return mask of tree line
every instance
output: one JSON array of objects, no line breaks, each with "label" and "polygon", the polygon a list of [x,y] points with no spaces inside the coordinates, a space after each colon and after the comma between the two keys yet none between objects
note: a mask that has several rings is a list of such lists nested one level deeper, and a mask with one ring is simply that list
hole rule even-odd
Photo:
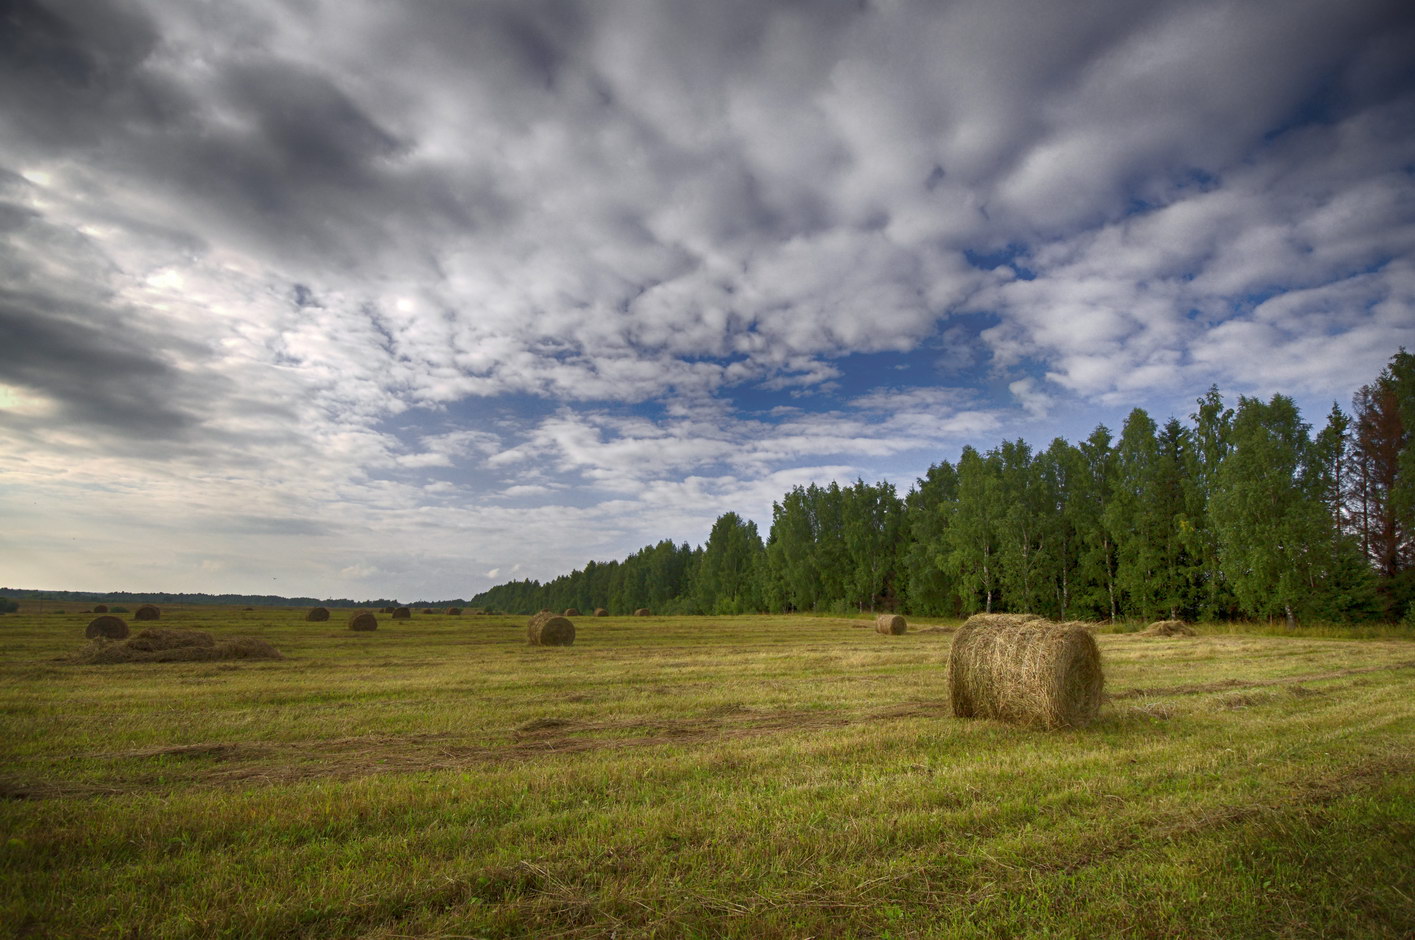
[{"label": "tree line", "polygon": [[1315,433],[1290,397],[1224,399],[1215,386],[1197,400],[1187,422],[1172,417],[1160,424],[1142,409],[1130,411],[1117,438],[1104,424],[1076,445],[1059,438],[1039,452],[1022,440],[1006,441],[985,452],[966,446],[956,463],[938,462],[902,497],[890,482],[797,486],[775,504],[765,540],[753,522],[729,511],[718,518],[702,547],[662,541],[620,561],[596,562],[544,583],[529,579],[500,584],[470,599],[469,604],[509,612],[603,607],[618,615],[643,606],[664,613],[729,614],[804,611],[845,614],[879,610],[958,617],[981,611],[1028,611],[1060,619],[1303,619],[1348,621],[1415,616],[1415,357],[1401,349],[1377,378],[1354,396],[1350,415],[1335,404]]}]

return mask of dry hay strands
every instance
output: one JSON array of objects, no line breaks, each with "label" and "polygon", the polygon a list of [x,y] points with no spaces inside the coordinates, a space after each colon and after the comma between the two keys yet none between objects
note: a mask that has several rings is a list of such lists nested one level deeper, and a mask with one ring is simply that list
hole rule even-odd
[{"label": "dry hay strands", "polygon": [[563,615],[565,617],[575,617],[582,616],[578,608],[571,607],[564,610]]},{"label": "dry hay strands", "polygon": [[876,632],[886,635],[904,635],[907,631],[907,621],[903,616],[896,614],[881,614],[876,618],[875,627]]},{"label": "dry hay strands", "polygon": [[1100,654],[1093,635],[1080,623],[1055,623],[1031,615],[976,615],[968,620],[953,640],[948,669],[951,702],[955,716],[992,718],[1048,728],[1081,727],[1095,718],[1102,700],[1103,676]]},{"label": "dry hay strands", "polygon": [[608,616],[608,611],[604,608],[595,608],[593,612],[593,616],[598,617],[603,617]]},{"label": "dry hay strands", "polygon": [[453,616],[459,616],[463,613],[462,608],[456,607],[450,607],[445,610],[446,615]]},{"label": "dry hay strands", "polygon": [[535,615],[528,621],[528,642],[532,645],[572,645],[575,638],[575,625],[563,616],[557,616],[547,612]]},{"label": "dry hay strands", "polygon": [[327,622],[330,618],[330,611],[326,608],[321,606],[317,606],[310,609],[305,616],[305,620],[309,622]]},{"label": "dry hay strands", "polygon": [[398,607],[393,610],[391,614],[392,619],[411,619],[411,610],[406,607]]},{"label": "dry hay strands", "polygon": [[348,622],[348,629],[358,631],[372,631],[377,629],[378,623],[377,619],[374,614],[368,611],[362,611],[356,613],[351,616]]},{"label": "dry hay strands", "polygon": [[1166,637],[1177,636],[1193,637],[1199,635],[1192,627],[1180,620],[1162,620],[1150,624],[1148,628],[1138,634],[1142,636],[1161,636]]},{"label": "dry hay strands", "polygon": [[639,616],[644,617],[651,616],[651,611],[646,608],[639,608],[634,611],[633,616]]},{"label": "dry hay strands", "polygon": [[92,609],[91,613],[100,614],[105,614],[109,612],[109,607],[105,604],[96,604]]},{"label": "dry hay strands", "polygon": [[146,604],[137,608],[134,612],[134,619],[146,621],[156,620],[160,619],[161,612],[159,608],[154,605]]},{"label": "dry hay strands", "polygon": [[142,631],[127,641],[113,641],[99,637],[73,660],[83,664],[99,664],[197,662],[242,659],[284,659],[278,650],[266,640],[254,637],[238,637],[218,642],[209,634],[198,631],[177,629],[151,629]]},{"label": "dry hay strands", "polygon": [[85,636],[90,639],[100,638],[115,639],[123,639],[129,636],[130,628],[126,621],[119,617],[111,615],[104,615],[96,618],[87,625],[85,632]]}]

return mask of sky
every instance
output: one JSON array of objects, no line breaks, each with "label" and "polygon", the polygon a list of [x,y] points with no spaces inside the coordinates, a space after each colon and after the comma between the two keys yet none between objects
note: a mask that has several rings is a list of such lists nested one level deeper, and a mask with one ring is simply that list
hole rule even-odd
[{"label": "sky", "polygon": [[0,585],[44,589],[225,592],[414,600],[465,597],[510,578],[546,578],[668,538],[701,544],[716,516],[732,510],[769,529],[772,503],[797,483],[888,479],[905,491],[931,464],[1008,440],[1082,439],[1101,422],[1117,431],[1132,407],[1184,418],[1211,383],[1229,396],[1291,394],[1315,426],[1415,338],[1415,4],[1374,0],[1006,0],[652,0],[220,0],[6,0],[0,25]]}]

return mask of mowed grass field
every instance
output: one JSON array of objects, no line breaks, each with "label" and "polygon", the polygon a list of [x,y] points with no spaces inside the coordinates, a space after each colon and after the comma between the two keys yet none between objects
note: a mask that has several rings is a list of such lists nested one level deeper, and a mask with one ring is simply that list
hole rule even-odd
[{"label": "mowed grass field", "polygon": [[55,660],[81,649],[88,615],[43,613],[0,617],[0,930],[7,936],[267,937],[1217,937],[1415,936],[1415,641],[1206,633],[1196,639],[1100,634],[1109,696],[1098,723],[1082,731],[1046,732],[950,717],[945,666],[953,634],[916,621],[906,636],[882,636],[849,620],[802,617],[580,618],[574,647],[528,648],[523,617],[419,615],[362,634],[285,609],[165,608],[159,625],[267,638],[285,653],[284,661],[80,666]]}]

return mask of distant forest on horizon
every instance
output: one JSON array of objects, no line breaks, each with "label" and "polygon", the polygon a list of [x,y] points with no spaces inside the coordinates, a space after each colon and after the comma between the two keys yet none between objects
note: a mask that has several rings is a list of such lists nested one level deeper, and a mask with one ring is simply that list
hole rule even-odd
[{"label": "distant forest on horizon", "polygon": [[1215,386],[1199,398],[1187,423],[1172,417],[1160,425],[1141,408],[1130,411],[1117,440],[1103,424],[1077,445],[1058,438],[1038,453],[1019,438],[982,453],[967,445],[956,463],[937,463],[902,496],[890,482],[796,486],[775,504],[765,541],[754,522],[729,511],[718,518],[702,547],[662,540],[618,561],[596,562],[547,582],[510,580],[470,598],[467,605],[508,612],[604,607],[614,615],[645,607],[662,614],[732,614],[803,611],[843,614],[882,610],[929,616],[965,616],[978,611],[1023,611],[1076,620],[1174,619],[1399,620],[1415,619],[1415,359],[1402,348],[1375,379],[1355,393],[1349,414],[1335,403],[1315,434],[1290,397],[1240,398],[1230,407]]}]

